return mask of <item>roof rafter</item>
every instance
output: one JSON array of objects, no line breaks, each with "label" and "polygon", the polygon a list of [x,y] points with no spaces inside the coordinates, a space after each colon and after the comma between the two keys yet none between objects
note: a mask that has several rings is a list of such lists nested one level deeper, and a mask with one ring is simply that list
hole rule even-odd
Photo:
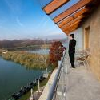
[{"label": "roof rafter", "polygon": [[75,17],[71,16],[67,18],[60,23],[58,23],[58,27],[60,28],[67,23],[68,23],[74,19],[74,18]]},{"label": "roof rafter", "polygon": [[69,27],[66,31],[64,31],[66,34],[67,35],[71,34],[69,33],[72,32],[78,28],[78,24],[77,23],[75,24],[74,25]]},{"label": "roof rafter", "polygon": [[79,23],[83,17],[82,15],[80,16],[79,16],[73,20],[61,27],[61,28],[64,32],[68,26],[69,27],[75,23],[77,23],[75,22]]},{"label": "roof rafter", "polygon": [[50,4],[48,4],[42,9],[47,13],[45,14],[49,15],[53,12],[64,4],[65,4],[71,0],[52,0],[54,1],[50,2]]},{"label": "roof rafter", "polygon": [[89,8],[85,8],[84,6],[84,8],[80,10],[74,14],[74,18],[75,18],[82,15],[83,14],[89,11]]},{"label": "roof rafter", "polygon": [[[66,30],[61,30],[64,32],[68,31],[71,32],[73,28],[79,28],[78,27],[79,23],[78,25],[79,22],[77,20],[77,22],[73,24],[68,27],[66,27]],[[74,30],[75,30],[76,29],[74,29]]]},{"label": "roof rafter", "polygon": [[55,23],[57,23],[63,19],[67,17],[65,16],[69,16],[70,15],[79,9],[83,7],[92,1],[94,0],[80,0],[79,2],[75,4],[71,7],[68,9],[67,8],[65,12],[63,12],[57,16],[53,19]]},{"label": "roof rafter", "polygon": [[69,16],[63,20],[61,21],[60,22],[59,24],[58,22],[58,27],[60,28],[64,25],[68,23],[72,20],[73,20],[79,16],[80,16],[84,13],[88,11],[90,9],[83,7],[85,8],[81,8],[78,12],[73,13],[75,14],[71,16]]}]

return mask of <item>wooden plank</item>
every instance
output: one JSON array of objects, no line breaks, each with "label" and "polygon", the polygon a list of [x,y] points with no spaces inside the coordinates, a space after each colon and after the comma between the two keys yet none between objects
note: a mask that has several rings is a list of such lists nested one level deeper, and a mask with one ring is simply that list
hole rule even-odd
[{"label": "wooden plank", "polygon": [[67,26],[65,30],[62,29],[63,32],[69,31],[70,32],[73,27],[78,27],[79,23],[78,21],[76,22],[68,27]]},{"label": "wooden plank", "polygon": [[88,11],[89,11],[89,9],[84,7],[84,8],[81,9],[73,15],[68,17],[68,18],[63,19],[65,20],[60,21],[60,23],[58,23],[58,27],[60,28],[64,25],[68,23],[73,20],[73,19],[78,17],[79,16],[80,16],[84,13]]},{"label": "wooden plank", "polygon": [[78,16],[78,17],[68,23],[61,27],[61,28],[63,31],[66,30],[66,27],[70,27],[70,25],[72,25],[78,22],[79,24],[80,20],[81,22],[82,16]]},{"label": "wooden plank", "polygon": [[71,32],[75,31],[78,27],[78,24],[76,25],[72,28],[71,28],[70,32]]},{"label": "wooden plank", "polygon": [[67,23],[68,23],[74,19],[71,15],[70,17],[67,18],[60,23],[58,25],[59,29],[60,28]]},{"label": "wooden plank", "polygon": [[67,8],[65,12],[63,12],[57,16],[53,19],[55,23],[57,23],[63,19],[70,15],[79,9],[83,7],[87,4],[91,2],[92,1],[94,0],[80,0],[79,2],[75,4],[71,7],[68,9]]},{"label": "wooden plank", "polygon": [[67,35],[71,34],[69,33],[74,31],[78,28],[78,24],[74,24],[74,25],[70,27],[65,31],[64,31],[66,34]]},{"label": "wooden plank", "polygon": [[65,32],[67,36],[71,33],[69,32]]},{"label": "wooden plank", "polygon": [[42,9],[46,12],[47,15],[49,15],[53,12],[64,4],[70,1],[71,0],[53,0],[52,2]]},{"label": "wooden plank", "polygon": [[71,32],[75,30],[77,27],[78,29],[78,24],[74,24],[73,26],[69,26],[71,27],[69,28],[64,32],[68,31]]},{"label": "wooden plank", "polygon": [[89,11],[89,9],[84,7],[84,8],[80,10],[74,14],[74,18],[75,18],[82,15],[84,13]]},{"label": "wooden plank", "polygon": [[[78,27],[78,25],[71,27],[66,31],[64,31],[66,34],[67,35],[71,34],[69,33],[75,31]],[[70,30],[70,28],[71,28],[71,29]]]}]

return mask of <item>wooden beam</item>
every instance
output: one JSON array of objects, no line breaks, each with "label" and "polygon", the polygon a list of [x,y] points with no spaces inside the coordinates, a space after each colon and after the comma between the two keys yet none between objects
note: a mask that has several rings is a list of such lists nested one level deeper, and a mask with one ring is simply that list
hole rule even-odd
[{"label": "wooden beam", "polygon": [[61,21],[60,22],[59,24],[58,22],[58,27],[60,28],[64,25],[68,23],[73,20],[73,19],[78,17],[79,16],[80,16],[84,13],[88,11],[89,11],[89,9],[84,7],[84,8],[81,9],[73,15],[68,17]]},{"label": "wooden beam", "polygon": [[70,32],[71,32],[75,31],[78,27],[78,23],[77,25],[72,28],[71,28]]},{"label": "wooden beam", "polygon": [[[72,27],[71,30],[70,29],[64,32],[66,33],[66,35],[69,35],[70,34],[70,32],[72,32],[75,31],[78,28],[78,26]],[[70,30],[70,31],[69,31]]]},{"label": "wooden beam", "polygon": [[81,21],[82,17],[83,16],[78,16],[78,17],[68,23],[61,27],[61,28],[64,32],[68,26],[69,27],[74,24],[77,23],[79,23]]},{"label": "wooden beam", "polygon": [[60,23],[58,23],[58,27],[60,28],[67,23],[68,23],[74,19],[74,18],[75,17],[71,16],[67,18]]},{"label": "wooden beam", "polygon": [[83,8],[74,14],[74,18],[75,18],[82,15],[83,14],[89,11],[89,9],[84,7],[85,8]]},{"label": "wooden beam", "polygon": [[66,30],[62,30],[63,32],[67,32],[68,30],[70,33],[73,28],[78,28],[79,23],[78,22],[74,24],[73,24],[68,27],[66,27]]},{"label": "wooden beam", "polygon": [[79,2],[73,5],[73,6],[68,9],[67,8],[65,12],[63,12],[54,18],[54,22],[57,23],[63,19],[77,11],[79,9],[83,7],[92,1],[94,0],[80,0]]},{"label": "wooden beam", "polygon": [[69,27],[66,31],[64,31],[67,35],[71,32],[75,31],[78,27],[78,24],[74,24],[74,25]]},{"label": "wooden beam", "polygon": [[64,33],[68,36],[70,33],[71,32],[66,32]]},{"label": "wooden beam", "polygon": [[64,32],[71,32],[75,30],[77,27],[78,29],[78,23],[77,23],[75,24],[74,24],[67,28]]},{"label": "wooden beam", "polygon": [[53,0],[52,2],[42,9],[47,13],[45,14],[49,15],[53,12],[64,4],[65,4],[71,0]]}]

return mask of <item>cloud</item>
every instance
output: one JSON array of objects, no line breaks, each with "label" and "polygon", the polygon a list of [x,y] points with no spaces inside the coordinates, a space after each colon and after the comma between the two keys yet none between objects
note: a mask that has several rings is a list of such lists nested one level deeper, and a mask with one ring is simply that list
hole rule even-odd
[{"label": "cloud", "polygon": [[[47,21],[46,16],[42,16],[44,17],[41,17],[41,21],[40,22],[37,26],[38,30],[39,28],[44,26],[48,20]],[[45,24],[44,25],[44,23],[45,23]]]},{"label": "cloud", "polygon": [[23,26],[24,26],[21,22],[17,16],[16,18],[17,24],[22,27]]}]

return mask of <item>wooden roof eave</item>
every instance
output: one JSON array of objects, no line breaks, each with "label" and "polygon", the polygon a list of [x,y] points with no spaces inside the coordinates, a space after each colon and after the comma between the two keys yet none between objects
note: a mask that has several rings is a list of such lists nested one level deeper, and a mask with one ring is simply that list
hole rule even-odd
[{"label": "wooden roof eave", "polygon": [[63,22],[59,23],[58,24],[59,29],[60,28],[67,23],[68,23],[74,19],[74,18],[75,17],[71,16],[67,18],[61,21]]},{"label": "wooden roof eave", "polygon": [[65,27],[67,28],[63,30],[62,28],[63,33],[64,32],[69,31],[72,31],[70,30],[74,28],[72,27],[78,27],[79,23],[79,21],[75,22],[77,23],[72,24],[68,27]]},{"label": "wooden roof eave", "polygon": [[64,33],[67,35],[67,36],[71,33],[69,31]]},{"label": "wooden roof eave", "polygon": [[59,23],[58,24],[59,29],[60,28],[65,25],[65,24],[71,22],[69,21],[73,20],[79,16],[80,16],[84,13],[88,12],[89,10],[90,9],[83,7],[85,8],[83,8],[77,12],[75,13],[74,14],[74,15],[68,17],[63,20]]},{"label": "wooden roof eave", "polygon": [[71,34],[69,33],[74,31],[78,28],[78,24],[75,24],[75,25],[69,28],[65,31],[64,31],[67,35]]},{"label": "wooden roof eave", "polygon": [[72,25],[76,23],[79,23],[83,17],[84,16],[78,16],[77,18],[73,20],[61,27],[62,30],[66,30],[66,27],[70,27],[68,26]]},{"label": "wooden roof eave", "polygon": [[65,12],[63,12],[57,16],[53,19],[55,23],[57,23],[63,19],[70,15],[79,9],[83,7],[92,1],[94,0],[80,0],[79,2],[75,4],[71,7],[68,9],[67,8]]},{"label": "wooden roof eave", "polygon": [[43,10],[47,13],[45,14],[49,15],[59,8],[63,6],[65,4],[71,0],[54,0],[52,1],[44,7],[43,6]]}]

